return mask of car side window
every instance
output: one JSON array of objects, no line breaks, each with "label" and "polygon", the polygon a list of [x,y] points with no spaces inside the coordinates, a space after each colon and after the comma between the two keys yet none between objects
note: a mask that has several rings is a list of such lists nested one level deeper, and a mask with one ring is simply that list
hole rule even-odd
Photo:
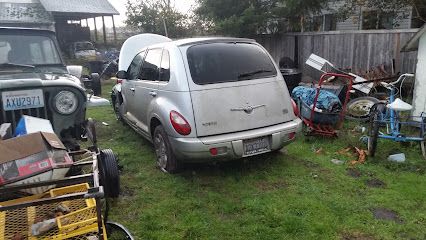
[{"label": "car side window", "polygon": [[170,56],[168,50],[165,50],[164,48],[163,53],[160,66],[160,81],[168,82],[170,79]]},{"label": "car side window", "polygon": [[162,49],[153,49],[149,50],[142,65],[142,67],[139,75],[139,79],[141,80],[145,80],[158,81],[160,73],[159,72],[160,65],[162,52]]},{"label": "car side window", "polygon": [[143,58],[145,54],[145,51],[143,51],[137,55],[133,60],[129,67],[127,72],[128,74],[128,79],[131,80],[135,80],[138,78],[140,67],[142,63]]}]

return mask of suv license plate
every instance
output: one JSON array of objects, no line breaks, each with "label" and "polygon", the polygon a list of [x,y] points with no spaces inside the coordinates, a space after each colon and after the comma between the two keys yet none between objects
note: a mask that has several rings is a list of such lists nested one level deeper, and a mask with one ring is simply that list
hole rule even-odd
[{"label": "suv license plate", "polygon": [[6,111],[19,110],[23,109],[38,108],[45,106],[43,92],[41,89],[37,89],[33,90],[11,91],[1,93],[2,97],[3,109]]},{"label": "suv license plate", "polygon": [[262,138],[257,138],[253,139],[243,140],[243,142],[244,156],[248,156],[270,151],[270,144],[269,137],[260,137]]}]

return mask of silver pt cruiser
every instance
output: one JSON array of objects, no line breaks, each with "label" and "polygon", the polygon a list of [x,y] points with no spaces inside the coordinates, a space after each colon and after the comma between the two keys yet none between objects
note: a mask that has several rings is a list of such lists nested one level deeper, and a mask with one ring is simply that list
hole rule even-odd
[{"label": "silver pt cruiser", "polygon": [[283,78],[272,58],[264,48],[253,40],[236,38],[207,38],[189,39],[173,41],[165,37],[152,34],[141,34],[128,39],[123,45],[119,61],[118,83],[112,91],[112,101],[117,117],[127,123],[136,131],[153,143],[159,167],[165,172],[177,172],[181,162],[210,161],[241,158],[278,150],[295,139],[295,135],[301,128],[301,120],[295,116],[290,96]]}]

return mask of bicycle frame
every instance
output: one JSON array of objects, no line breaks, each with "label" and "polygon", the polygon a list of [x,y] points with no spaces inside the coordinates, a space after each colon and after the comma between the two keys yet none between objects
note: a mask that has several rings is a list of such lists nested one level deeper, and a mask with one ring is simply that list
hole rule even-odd
[{"label": "bicycle frame", "polygon": [[[424,124],[425,116],[423,112],[421,116],[409,116],[409,118],[420,118],[420,122],[415,121],[411,121],[403,122],[399,121],[399,116],[398,112],[385,106],[386,109],[385,114],[382,113],[379,121],[377,122],[386,124],[388,130],[387,134],[379,133],[378,138],[389,139],[397,142],[424,141],[423,137],[425,133],[425,122]],[[420,129],[421,133],[419,137],[406,136],[400,133],[400,127],[401,125],[411,126],[409,125],[416,126],[420,125]],[[396,92],[396,88],[393,84],[389,84],[391,85],[390,90],[390,94],[388,103],[392,103],[395,101],[397,93]],[[395,83],[399,82],[401,80],[399,79]],[[390,127],[390,133],[389,130],[389,125]]]}]

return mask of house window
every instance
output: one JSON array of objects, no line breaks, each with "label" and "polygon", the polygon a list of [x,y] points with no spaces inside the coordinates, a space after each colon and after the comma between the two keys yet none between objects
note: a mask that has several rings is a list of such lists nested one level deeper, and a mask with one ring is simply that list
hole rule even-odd
[{"label": "house window", "polygon": [[335,31],[337,28],[337,20],[335,15],[333,14],[328,14],[324,15],[324,31]]},{"label": "house window", "polygon": [[378,11],[365,11],[363,12],[362,25],[362,29],[366,30],[373,29],[393,29],[394,27],[394,18],[392,14],[388,13],[382,13],[384,12],[379,13]]}]

